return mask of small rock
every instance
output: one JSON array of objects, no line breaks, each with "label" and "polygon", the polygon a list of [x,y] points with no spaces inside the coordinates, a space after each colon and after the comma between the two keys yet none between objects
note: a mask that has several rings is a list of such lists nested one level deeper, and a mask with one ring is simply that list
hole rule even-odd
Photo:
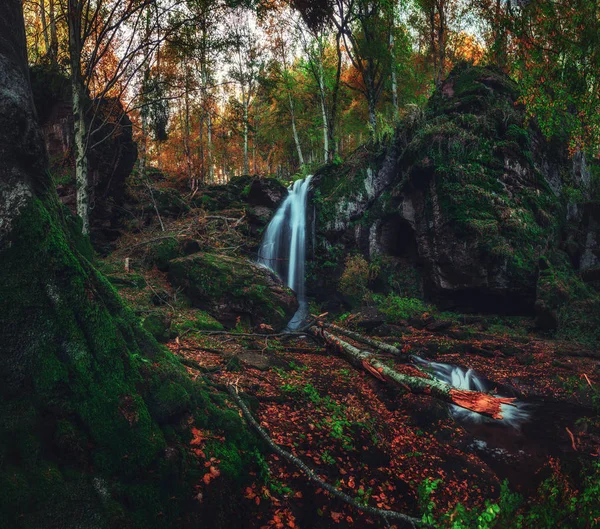
[{"label": "small rock", "polygon": [[454,324],[451,320],[436,320],[426,326],[426,330],[433,332],[440,332],[445,330],[449,328]]}]

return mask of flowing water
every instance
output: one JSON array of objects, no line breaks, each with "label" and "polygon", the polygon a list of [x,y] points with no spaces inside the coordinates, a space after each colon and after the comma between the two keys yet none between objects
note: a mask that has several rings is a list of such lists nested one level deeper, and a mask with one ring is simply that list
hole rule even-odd
[{"label": "flowing water", "polygon": [[[430,369],[434,377],[458,389],[469,390],[483,392],[488,392],[493,388],[483,377],[473,370],[454,365],[427,361],[414,355],[414,360],[418,363]],[[459,421],[476,423],[483,423],[492,421],[496,423],[500,423],[517,429],[526,421],[530,418],[530,413],[528,409],[528,405],[519,401],[515,401],[512,405],[502,404],[501,407],[503,418],[500,420],[494,420],[482,415],[455,405],[451,405],[451,411],[453,416]]]},{"label": "flowing water", "polygon": [[258,263],[269,268],[279,275],[286,285],[296,293],[299,304],[299,309],[288,324],[289,329],[298,329],[306,319],[309,311],[305,293],[306,226],[307,208],[307,199],[312,175],[302,180],[297,180],[288,190],[288,195],[267,227],[259,252]]}]

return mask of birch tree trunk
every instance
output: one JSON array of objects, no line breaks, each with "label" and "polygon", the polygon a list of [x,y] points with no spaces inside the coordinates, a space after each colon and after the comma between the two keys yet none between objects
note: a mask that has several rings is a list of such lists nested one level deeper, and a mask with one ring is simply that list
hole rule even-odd
[{"label": "birch tree trunk", "polygon": [[208,179],[210,184],[214,183],[214,177],[213,156],[212,133],[212,118],[211,113],[209,108],[207,115],[207,152],[208,174]]},{"label": "birch tree trunk", "polygon": [[288,98],[292,125],[293,135],[298,155],[300,166],[304,166],[304,160],[300,142],[296,126],[295,117],[294,107],[293,102],[291,95],[288,90]]},{"label": "birch tree trunk", "polygon": [[325,164],[329,159],[329,133],[327,113],[326,109],[325,92],[323,69],[322,62],[319,62],[319,80],[320,100],[322,116],[323,126],[323,137],[324,159]]},{"label": "birch tree trunk", "polygon": [[248,141],[248,133],[249,129],[248,122],[249,108],[248,110],[249,103],[248,99],[244,93],[243,95],[243,174],[248,176],[249,172],[249,164]]},{"label": "birch tree trunk", "polygon": [[88,133],[85,118],[85,88],[81,72],[81,55],[82,51],[81,30],[82,3],[77,0],[70,0],[69,5],[68,21],[69,29],[69,43],[71,74],[72,106],[74,125],[75,163],[76,196],[77,212],[82,221],[82,234],[89,235],[89,181],[88,177],[87,138]]},{"label": "birch tree trunk", "polygon": [[437,379],[408,375],[401,373],[387,366],[367,351],[362,351],[325,330],[320,330],[316,327],[311,327],[310,332],[314,335],[323,337],[326,342],[336,347],[352,364],[362,368],[377,378],[383,381],[389,380],[417,394],[425,394],[435,398],[496,419],[502,419],[502,404],[511,404],[516,399],[512,398],[497,397],[488,394],[475,391],[457,389]]},{"label": "birch tree trunk", "polygon": [[392,100],[394,112],[394,120],[399,120],[399,110],[398,91],[397,72],[396,55],[394,47],[395,43],[393,28],[390,32],[390,36],[389,40],[391,60],[391,80]]}]

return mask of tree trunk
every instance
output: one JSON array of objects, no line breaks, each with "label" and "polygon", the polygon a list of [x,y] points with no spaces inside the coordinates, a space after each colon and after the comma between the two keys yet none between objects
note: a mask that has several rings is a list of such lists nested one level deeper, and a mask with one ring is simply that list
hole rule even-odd
[{"label": "tree trunk", "polygon": [[81,32],[81,2],[74,0],[69,5],[70,9],[68,17],[69,29],[69,44],[71,75],[72,105],[74,124],[75,166],[77,215],[82,219],[82,234],[89,235],[89,187],[88,170],[87,147],[88,133],[85,112],[85,88],[81,72],[81,55],[82,51]]},{"label": "tree trunk", "polygon": [[58,55],[58,41],[56,23],[56,16],[55,11],[54,0],[50,0],[49,3],[49,13],[48,11],[50,26],[50,53],[49,55],[52,62],[56,62]]},{"label": "tree trunk", "polygon": [[294,107],[292,98],[290,93],[288,91],[288,97],[290,112],[292,127],[293,135],[299,159],[299,163],[301,167],[304,165],[304,160],[302,152],[299,138],[296,126],[295,117]]},{"label": "tree trunk", "polygon": [[249,104],[248,100],[244,94],[243,99],[243,159],[243,174],[248,176],[249,172],[249,164],[248,141],[249,126],[248,122],[249,108],[248,110]]},{"label": "tree trunk", "polygon": [[186,160],[188,179],[191,189],[195,188],[193,180],[193,174],[191,154],[191,135],[190,112],[189,89],[188,82],[189,80],[186,74],[186,82],[184,98],[184,106],[185,104],[184,113],[184,145]]},{"label": "tree trunk", "polygon": [[394,119],[396,122],[399,118],[399,108],[398,93],[397,72],[396,55],[394,45],[395,47],[394,33],[393,35],[394,28],[392,27],[390,34],[389,42],[390,46],[391,63],[391,80],[392,100],[394,112]]},{"label": "tree trunk", "polygon": [[[37,123],[29,81],[21,0],[3,0],[0,21],[0,260],[3,269],[0,280],[0,452],[2,459],[0,469],[2,526],[11,527],[114,527],[116,511],[119,526],[134,527],[142,519],[155,519],[157,513],[164,513],[161,523],[173,528],[181,522],[175,519],[188,510],[194,482],[175,465],[165,465],[168,456],[165,425],[181,421],[181,413],[174,413],[158,395],[164,387],[192,398],[179,411],[191,408],[191,402],[206,402],[207,397],[190,379],[176,358],[147,334],[110,285],[83,254],[92,257],[81,235],[70,228],[70,212],[61,206],[48,173],[44,146]],[[190,527],[215,526],[198,510],[191,509]],[[187,441],[170,431],[167,438],[176,446],[184,446]],[[146,493],[136,496],[134,508],[129,501],[136,489]],[[234,519],[222,522],[228,527],[240,526]],[[208,415],[206,425],[216,420]]]},{"label": "tree trunk", "polygon": [[371,135],[374,139],[377,134],[376,106],[376,102],[375,101],[374,96],[370,90],[367,97],[368,101],[369,120],[369,124],[371,131]]},{"label": "tree trunk", "polygon": [[409,358],[410,355],[402,352],[402,350],[394,346],[372,339],[360,334],[338,326],[334,324],[322,323],[323,326],[330,329],[334,332],[338,333],[375,348],[385,353],[400,357]]},{"label": "tree trunk", "polygon": [[212,134],[212,117],[209,109],[207,117],[207,152],[208,174],[208,178],[210,184],[214,183],[213,153]]},{"label": "tree trunk", "polygon": [[407,375],[397,372],[381,362],[370,353],[366,351],[362,351],[325,330],[320,330],[313,326],[310,330],[313,335],[322,336],[328,344],[336,347],[340,353],[344,355],[350,363],[365,370],[382,381],[390,380],[414,393],[429,395],[433,397],[478,413],[497,419],[502,419],[501,405],[514,403],[515,398],[504,398],[473,391],[456,389],[449,385],[436,379]]},{"label": "tree trunk", "polygon": [[50,39],[47,22],[45,4],[45,0],[39,0],[40,12],[40,18],[42,26],[42,32],[44,40],[45,50],[45,55],[48,56],[50,55]]}]

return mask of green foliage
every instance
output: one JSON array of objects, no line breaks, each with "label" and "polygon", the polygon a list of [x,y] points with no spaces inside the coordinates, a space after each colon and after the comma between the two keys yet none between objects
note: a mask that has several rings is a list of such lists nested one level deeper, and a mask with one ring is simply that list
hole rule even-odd
[{"label": "green foliage", "polygon": [[426,312],[430,312],[432,308],[419,299],[413,298],[404,298],[394,294],[390,294],[386,296],[375,295],[374,298],[379,310],[384,314],[388,323],[397,323],[401,320],[406,320],[417,317]]},{"label": "green foliage", "polygon": [[340,278],[339,287],[340,292],[349,298],[354,303],[358,305],[368,300],[370,296],[368,287],[371,274],[369,264],[361,255],[347,257],[346,260],[344,270]]},{"label": "green foliage", "polygon": [[559,467],[554,462],[551,466],[554,473],[540,485],[535,498],[527,502],[518,494],[511,492],[506,481],[501,485],[500,496],[496,502],[486,500],[483,508],[467,510],[460,503],[447,512],[440,512],[432,496],[437,488],[442,484],[441,480],[429,480],[422,482],[419,488],[420,505],[423,512],[422,520],[433,528],[446,529],[553,529],[557,527],[568,527],[574,529],[590,529],[596,526],[600,515],[600,505],[597,500],[600,495],[600,463],[596,462],[586,467],[581,487],[575,488],[563,475]]}]

